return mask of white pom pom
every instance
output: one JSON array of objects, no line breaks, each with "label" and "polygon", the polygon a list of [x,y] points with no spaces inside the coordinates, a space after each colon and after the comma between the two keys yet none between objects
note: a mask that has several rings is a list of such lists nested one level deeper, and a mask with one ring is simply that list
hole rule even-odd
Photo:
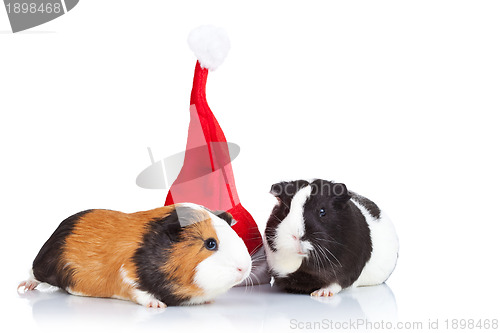
[{"label": "white pom pom", "polygon": [[230,41],[224,29],[212,26],[204,25],[192,30],[188,37],[188,43],[200,63],[202,68],[207,68],[210,70],[214,70],[222,64],[227,55],[230,48]]}]

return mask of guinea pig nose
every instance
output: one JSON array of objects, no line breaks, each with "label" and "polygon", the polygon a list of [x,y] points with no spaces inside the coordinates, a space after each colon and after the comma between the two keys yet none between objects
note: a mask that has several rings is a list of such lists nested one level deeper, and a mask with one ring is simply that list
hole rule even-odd
[{"label": "guinea pig nose", "polygon": [[295,240],[299,239],[298,238],[297,236],[293,235],[292,234],[292,239]]},{"label": "guinea pig nose", "polygon": [[242,274],[243,275],[247,274],[248,270],[249,272],[250,266],[237,266],[236,268],[238,273]]},{"label": "guinea pig nose", "polygon": [[246,272],[248,269],[248,267],[240,266],[238,266],[237,269],[238,272]]}]

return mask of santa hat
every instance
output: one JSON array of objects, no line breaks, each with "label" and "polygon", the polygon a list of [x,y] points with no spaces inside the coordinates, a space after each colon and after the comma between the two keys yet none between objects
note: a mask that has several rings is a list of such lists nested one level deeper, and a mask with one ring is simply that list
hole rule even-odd
[{"label": "santa hat", "polygon": [[191,95],[190,108],[190,121],[184,163],[179,174],[169,190],[166,200],[165,205],[184,202],[192,202],[206,207],[213,210],[223,210],[229,212],[237,222],[233,228],[245,243],[250,254],[262,253],[262,239],[256,223],[248,211],[242,206],[237,193],[227,141],[225,136],[218,122],[207,103],[205,88],[209,71],[213,71],[222,64],[230,48],[229,39],[223,29],[210,26],[201,26],[190,33],[188,43],[197,58]]}]

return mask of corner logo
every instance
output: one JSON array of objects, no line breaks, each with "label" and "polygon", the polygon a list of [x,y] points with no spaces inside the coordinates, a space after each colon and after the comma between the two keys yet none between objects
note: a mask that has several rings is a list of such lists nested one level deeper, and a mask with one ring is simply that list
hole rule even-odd
[{"label": "corner logo", "polygon": [[54,0],[50,1],[38,0],[4,0],[4,3],[13,33],[25,30],[43,24],[52,20],[65,14],[75,7],[80,0]]}]

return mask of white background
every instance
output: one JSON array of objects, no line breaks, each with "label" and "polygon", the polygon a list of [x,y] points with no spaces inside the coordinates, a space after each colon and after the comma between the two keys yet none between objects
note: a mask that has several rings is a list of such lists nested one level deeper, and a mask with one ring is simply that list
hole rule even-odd
[{"label": "white background", "polygon": [[228,139],[243,149],[233,164],[240,199],[262,228],[275,201],[267,191],[275,181],[303,178],[324,178],[344,182],[348,187],[374,200],[391,216],[399,234],[401,246],[398,266],[387,283],[395,296],[399,320],[439,318],[499,318],[498,231],[499,146],[500,76],[500,4],[495,1],[313,1],[236,2],[212,1],[100,1],[83,0],[69,14],[23,33],[12,34],[4,8],[0,8],[0,178],[2,238],[1,242],[3,325],[50,330],[50,323],[43,326],[32,317],[30,303],[16,294],[16,283],[25,278],[34,256],[62,219],[78,211],[90,208],[106,208],[130,212],[162,206],[167,190],[147,190],[136,187],[135,178],[150,162],[146,147],[151,147],[157,160],[184,150],[189,119],[188,106],[195,60],[185,41],[190,29],[207,23],[225,27],[233,44],[225,63],[208,77],[208,100]]}]

